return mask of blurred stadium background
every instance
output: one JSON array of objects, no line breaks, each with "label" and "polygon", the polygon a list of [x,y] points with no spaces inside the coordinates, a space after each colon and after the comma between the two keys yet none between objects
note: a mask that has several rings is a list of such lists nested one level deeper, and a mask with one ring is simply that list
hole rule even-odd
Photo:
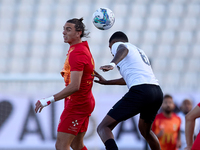
[{"label": "blurred stadium background", "polygon": [[[83,17],[86,27],[90,33],[90,38],[86,39],[89,43],[96,65],[96,70],[100,72],[99,67],[110,62],[112,58],[108,45],[108,40],[112,33],[119,30],[123,31],[128,35],[130,42],[144,50],[150,59],[154,71],[164,92],[183,98],[187,94],[191,97],[200,94],[200,19],[200,0],[102,0],[0,0],[0,98],[0,102],[5,99],[17,99],[24,109],[24,101],[20,101],[21,97],[25,97],[35,102],[35,98],[54,94],[59,91],[64,87],[64,83],[60,73],[64,63],[69,46],[63,42],[63,26],[67,20],[75,17],[78,18]],[[99,30],[95,28],[92,22],[92,14],[98,7],[106,7],[111,9],[115,15],[115,24],[111,29],[104,31]],[[112,95],[116,97],[122,95],[127,91],[127,87],[115,86],[103,86],[94,84],[93,92],[97,101],[100,95],[106,95],[104,98]],[[9,133],[11,137],[13,132],[3,134],[6,122],[9,126],[9,121],[4,122],[3,117],[7,107],[0,107],[0,140],[1,142],[4,134]],[[120,76],[116,68],[113,72],[101,73],[106,79],[117,78]],[[96,114],[101,113],[100,106],[108,105],[106,98],[102,104],[96,105]],[[0,149],[15,149],[14,146],[10,146],[8,141],[8,145],[0,143]],[[19,145],[23,145],[23,143],[19,144],[14,143],[21,149]],[[93,149],[99,149],[95,145]],[[27,146],[25,149],[31,148],[24,143]],[[40,148],[49,149],[44,146]]]}]

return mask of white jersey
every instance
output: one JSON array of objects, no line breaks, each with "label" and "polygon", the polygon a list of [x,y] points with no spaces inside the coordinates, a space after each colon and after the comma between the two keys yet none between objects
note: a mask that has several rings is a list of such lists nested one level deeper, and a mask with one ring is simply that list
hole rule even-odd
[{"label": "white jersey", "polygon": [[117,42],[112,45],[111,50],[112,54],[115,56],[118,46],[121,44],[125,45],[129,51],[126,57],[117,64],[118,70],[119,68],[120,73],[125,81],[129,89],[133,86],[143,84],[148,84],[159,85],[158,82],[158,81],[155,77],[153,72],[149,61],[148,58],[142,50],[131,44],[129,43]]}]

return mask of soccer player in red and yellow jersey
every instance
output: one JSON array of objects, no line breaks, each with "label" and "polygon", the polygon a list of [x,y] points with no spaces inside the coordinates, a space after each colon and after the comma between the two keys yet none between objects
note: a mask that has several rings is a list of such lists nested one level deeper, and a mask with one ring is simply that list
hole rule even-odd
[{"label": "soccer player in red and yellow jersey", "polygon": [[180,134],[180,130],[181,120],[173,111],[175,107],[175,105],[173,101],[172,96],[168,95],[165,95],[163,100],[162,109],[164,111],[157,115],[154,121],[152,126],[152,130],[156,135],[158,137],[161,148],[161,150],[178,150],[178,149],[181,145]]},{"label": "soccer player in red and yellow jersey", "polygon": [[56,148],[58,150],[70,150],[70,147],[75,150],[87,150],[86,146],[84,145],[83,140],[85,133],[86,133],[89,121],[89,117],[94,110],[95,102],[91,89],[92,89],[94,76],[93,78],[92,74],[94,73],[94,61],[88,45],[87,41],[82,41],[82,37],[88,35],[84,33],[85,29],[85,25],[82,23],[83,18],[79,19],[74,18],[74,19],[69,20],[65,23],[64,28],[63,34],[64,42],[69,44],[70,46],[64,66],[61,72],[61,74],[64,78],[65,83],[66,87],[58,93],[48,98],[42,99],[37,101],[35,110],[37,114],[38,109],[40,113],[44,106],[46,106],[53,102],[58,100],[65,99],[65,106],[61,116],[57,131],[57,135]]}]

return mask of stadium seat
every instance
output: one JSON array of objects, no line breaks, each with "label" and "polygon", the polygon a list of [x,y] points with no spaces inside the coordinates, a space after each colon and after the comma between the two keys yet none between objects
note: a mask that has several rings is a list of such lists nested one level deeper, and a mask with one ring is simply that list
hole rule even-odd
[{"label": "stadium seat", "polygon": [[3,59],[7,59],[11,56],[9,55],[10,53],[10,49],[11,47],[9,45],[5,44],[0,44],[0,60]]},{"label": "stadium seat", "polygon": [[178,73],[182,71],[183,69],[184,71],[184,59],[180,59],[179,57],[179,59],[175,58],[173,59],[171,59],[169,63],[169,67],[168,68],[170,72]]},{"label": "stadium seat", "polygon": [[8,66],[10,66],[10,63],[9,63],[7,58],[1,58],[0,61],[0,65],[1,63],[0,68],[0,72],[2,73],[6,73],[8,70]]},{"label": "stadium seat", "polygon": [[168,66],[168,62],[166,58],[165,59],[161,58],[153,58],[152,61],[152,66],[153,70],[157,71],[155,72],[160,72],[167,71],[168,67],[166,66]]},{"label": "stadium seat", "polygon": [[33,32],[32,43],[37,45],[38,44],[42,44],[43,45],[47,44],[47,41],[49,37],[48,38],[48,33],[42,30],[35,30],[35,32]]},{"label": "stadium seat", "polygon": [[190,52],[188,51],[190,51],[190,47],[186,44],[179,44],[175,45],[172,51],[172,56],[175,58],[180,59],[178,58],[183,58],[183,59],[188,57],[188,56]]},{"label": "stadium seat", "polygon": [[59,59],[64,58],[65,58],[68,50],[63,48],[65,47],[64,46],[60,44],[52,44],[47,47],[48,48],[48,52],[47,53],[49,58],[61,58]]},{"label": "stadium seat", "polygon": [[127,32],[127,36],[128,36],[130,42],[136,45],[138,45],[140,41],[141,34],[142,33],[136,30],[131,31],[133,32]]},{"label": "stadium seat", "polygon": [[117,3],[113,6],[113,10],[112,10],[115,16],[117,16],[116,20],[119,16],[119,18],[127,17],[128,9],[128,5],[124,2],[122,3]]},{"label": "stadium seat", "polygon": [[146,32],[143,32],[143,34],[142,43],[151,44],[155,44],[157,41],[158,35],[157,37],[157,32],[153,30],[146,30]]},{"label": "stadium seat", "polygon": [[192,51],[190,53],[192,54],[188,57],[192,58],[197,59],[195,58],[200,58],[200,44],[195,44],[191,47],[190,51]]},{"label": "stadium seat", "polygon": [[159,43],[164,44],[173,44],[175,41],[175,32],[171,30],[165,30],[161,31],[160,35],[161,34],[159,39]]},{"label": "stadium seat", "polygon": [[134,18],[135,17],[144,17],[146,14],[147,8],[146,10],[146,5],[142,3],[134,3],[133,5],[132,3],[130,15]]},{"label": "stadium seat", "polygon": [[180,18],[176,17],[172,16],[174,17],[168,17],[163,21],[165,22],[164,29],[169,30],[174,30],[172,31],[179,29],[181,25],[181,23]]},{"label": "stadium seat", "polygon": [[192,31],[196,29],[197,27],[197,22],[198,24],[197,19],[197,18],[190,16],[192,17],[186,17],[182,19],[183,21],[183,25],[182,29],[185,31]]},{"label": "stadium seat", "polygon": [[200,12],[200,7],[199,3],[191,3],[193,2],[187,4],[187,8],[186,15],[189,17],[198,17],[198,16]]},{"label": "stadium seat", "polygon": [[142,30],[143,28],[144,23],[144,19],[139,17],[134,17],[131,19],[127,20],[128,26],[127,25],[128,30],[135,31]]},{"label": "stadium seat", "polygon": [[24,73],[26,65],[26,59],[24,58],[13,58],[10,63],[9,72],[13,73],[14,74],[19,74]]},{"label": "stadium seat", "polygon": [[200,60],[197,58],[193,59],[195,58],[191,59],[189,59],[187,63],[187,71],[190,72],[194,72],[200,70],[200,66],[199,63],[200,65]]},{"label": "stadium seat", "polygon": [[183,5],[179,3],[175,3],[175,1],[173,4],[173,2],[169,4],[169,14],[168,14],[171,18],[171,16],[176,17],[181,17],[183,14],[184,10],[184,6]]},{"label": "stadium seat", "polygon": [[166,7],[164,3],[160,3],[161,1],[156,2],[158,3],[152,3],[150,6],[150,16],[157,17],[163,17],[161,16],[165,15],[166,11]]},{"label": "stadium seat", "polygon": [[44,63],[44,59],[40,58],[36,58],[32,57],[28,59],[27,63],[28,67],[27,72],[32,73],[40,73],[44,72],[44,66],[45,68]]},{"label": "stadium seat", "polygon": [[164,81],[164,84],[165,92],[174,91],[176,91],[177,87],[178,89],[180,85],[180,77],[181,77],[180,73],[174,72],[168,72],[170,73],[166,73],[164,76],[163,74],[164,78],[163,77]]},{"label": "stadium seat", "polygon": [[180,31],[177,36],[178,36],[178,43],[183,44],[191,44],[191,43],[193,39],[193,33],[188,31]]},{"label": "stadium seat", "polygon": [[[184,91],[190,91],[194,92],[196,91],[195,87],[196,89],[198,82],[197,82],[198,80],[198,75],[194,72],[185,72],[181,77],[181,84],[180,88],[179,86],[180,90]],[[183,87],[183,90],[182,89]]]},{"label": "stadium seat", "polygon": [[64,65],[65,60],[64,59],[62,60],[59,58],[49,58],[46,60],[46,64],[44,69],[47,70],[44,72],[49,73],[54,73],[59,74],[62,69]]},{"label": "stadium seat", "polygon": [[81,2],[77,5],[75,5],[75,6],[74,10],[75,8],[73,16],[77,18],[82,18],[80,17],[87,18],[87,15],[88,17],[91,12],[91,9],[89,4],[85,2]]},{"label": "stadium seat", "polygon": [[149,30],[154,30],[155,31],[160,30],[160,27],[161,29],[163,24],[162,23],[162,19],[157,17],[149,17],[147,20],[147,24],[146,28]]},{"label": "stadium seat", "polygon": [[50,37],[47,37],[50,39],[48,39],[50,43],[51,41],[51,44],[63,44],[64,43],[63,34],[63,25],[61,30],[56,30],[52,31]]},{"label": "stadium seat", "polygon": [[156,56],[158,58],[167,58],[171,57],[172,49],[172,47],[170,45],[166,44],[161,44],[157,46],[157,48],[156,53],[153,54],[156,54],[152,56]]},{"label": "stadium seat", "polygon": [[11,33],[7,31],[0,30],[0,40],[2,44],[10,44],[11,37]]},{"label": "stadium seat", "polygon": [[17,44],[13,45],[13,46],[11,50],[11,53],[14,58],[19,58],[23,59],[26,58],[26,57],[28,53],[28,48],[27,50],[28,47],[26,45],[22,44]]},{"label": "stadium seat", "polygon": [[13,42],[17,44],[22,44],[26,45],[28,42],[29,44],[30,36],[29,32],[25,31],[18,30],[14,33],[13,38],[14,38]]},{"label": "stadium seat", "polygon": [[46,48],[45,46],[41,44],[42,45],[36,44],[38,45],[33,45],[30,49],[29,56],[30,54],[30,59],[33,58],[40,58],[38,59],[42,58],[45,58],[45,54],[47,54],[46,51],[47,46]]}]

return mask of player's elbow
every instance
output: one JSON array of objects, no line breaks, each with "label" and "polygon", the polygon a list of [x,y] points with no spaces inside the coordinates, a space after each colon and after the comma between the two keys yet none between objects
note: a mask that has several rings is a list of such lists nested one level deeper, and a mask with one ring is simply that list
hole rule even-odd
[{"label": "player's elbow", "polygon": [[74,94],[76,92],[80,89],[80,85],[74,85],[72,90]]},{"label": "player's elbow", "polygon": [[194,115],[192,115],[189,113],[185,115],[185,118],[186,122],[194,121],[196,119],[192,116]]}]

